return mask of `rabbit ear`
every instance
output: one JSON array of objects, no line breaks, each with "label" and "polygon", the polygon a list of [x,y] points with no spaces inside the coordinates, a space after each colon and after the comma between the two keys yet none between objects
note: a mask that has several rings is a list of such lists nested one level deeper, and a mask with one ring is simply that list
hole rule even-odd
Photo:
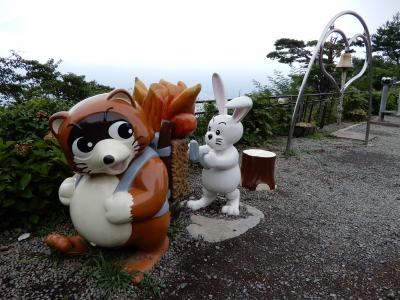
[{"label": "rabbit ear", "polygon": [[246,115],[250,110],[251,109],[253,104],[251,99],[249,97],[245,96],[241,96],[233,99],[227,103],[226,108],[231,108],[235,109],[233,114],[232,117],[235,122],[240,122]]},{"label": "rabbit ear", "polygon": [[219,114],[227,114],[227,109],[225,106],[226,104],[224,87],[222,81],[220,77],[216,72],[212,76],[212,82],[214,95],[216,99],[216,103],[218,108]]}]

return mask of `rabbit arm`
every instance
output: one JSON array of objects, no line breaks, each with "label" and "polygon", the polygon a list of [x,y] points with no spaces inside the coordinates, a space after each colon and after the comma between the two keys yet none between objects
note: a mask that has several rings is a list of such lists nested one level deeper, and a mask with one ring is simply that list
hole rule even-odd
[{"label": "rabbit arm", "polygon": [[199,155],[202,156],[208,153],[209,153],[211,148],[207,145],[203,145],[199,147]]},{"label": "rabbit arm", "polygon": [[234,148],[222,154],[217,155],[215,152],[211,152],[207,154],[204,156],[204,160],[208,167],[212,168],[223,169],[229,169],[237,165],[238,165],[239,159],[239,155],[236,149],[237,148]]}]

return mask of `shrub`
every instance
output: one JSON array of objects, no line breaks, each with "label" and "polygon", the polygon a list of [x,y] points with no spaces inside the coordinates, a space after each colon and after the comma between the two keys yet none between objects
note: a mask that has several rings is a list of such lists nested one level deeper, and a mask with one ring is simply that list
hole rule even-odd
[{"label": "shrub", "polygon": [[32,143],[34,140],[41,139],[48,133],[49,129],[48,122],[48,118],[55,112],[68,109],[68,103],[62,101],[43,99],[35,99],[19,104],[15,104],[0,108],[0,138],[6,141],[17,141],[21,143]]},{"label": "shrub", "polygon": [[201,143],[204,141],[204,136],[207,131],[209,121],[211,120],[213,116],[214,116],[219,113],[214,102],[208,102],[204,103],[203,110],[204,108],[204,113],[198,116],[197,119],[197,127],[195,131],[190,137],[189,135],[189,139],[194,139]]},{"label": "shrub", "polygon": [[349,87],[346,92],[344,96],[343,110],[345,119],[350,119],[352,118],[352,114],[354,110],[359,109],[366,111],[368,110],[368,93],[366,92],[362,92],[356,88],[352,87]]},{"label": "shrub", "polygon": [[[249,113],[242,121],[244,128],[244,133],[240,143],[249,144],[262,144],[266,142],[267,138],[276,135],[283,135],[287,133],[290,123],[292,111],[286,105],[277,105],[276,100],[270,98],[268,93],[260,91],[248,95],[253,101],[253,106]],[[215,105],[215,102],[204,103],[204,113],[198,117],[197,129],[190,137],[191,139],[195,139],[201,143],[203,142],[205,133],[207,132],[208,123],[218,112]],[[231,110],[228,114],[232,114]]]},{"label": "shrub", "polygon": [[54,112],[67,109],[67,103],[60,101],[37,99],[1,108],[0,113],[1,126],[0,131],[0,228],[12,226],[23,226],[27,227],[37,224],[42,220],[47,220],[55,215],[62,207],[58,199],[58,189],[63,179],[72,174],[63,154],[56,141],[49,136],[45,136],[49,133],[48,118]]},{"label": "shrub", "polygon": [[30,144],[26,143],[18,143],[14,141],[4,141],[0,140],[0,228],[12,226],[23,226],[28,227],[39,223],[55,216],[54,213],[60,212],[61,204],[58,199],[58,189],[63,179],[64,179],[72,174],[63,154],[54,140],[45,140],[41,139]]}]

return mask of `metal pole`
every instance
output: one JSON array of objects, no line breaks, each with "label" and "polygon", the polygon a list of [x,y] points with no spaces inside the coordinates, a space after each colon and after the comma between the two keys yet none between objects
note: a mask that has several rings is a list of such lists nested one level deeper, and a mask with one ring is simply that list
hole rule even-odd
[{"label": "metal pole", "polygon": [[346,78],[347,72],[346,68],[342,68],[341,71],[341,89],[339,101],[337,108],[337,124],[340,125],[341,125],[342,118],[343,112],[343,107],[344,89],[343,91],[346,82]]},{"label": "metal pole", "polygon": [[[400,89],[399,92],[397,100],[397,112],[393,115],[397,116],[400,116]],[[400,81],[398,81],[393,84],[395,85],[400,84]]]},{"label": "metal pole", "polygon": [[397,111],[395,115],[398,116],[400,116],[400,90],[399,93],[397,101]]},{"label": "metal pole", "polygon": [[[334,30],[334,22],[340,17],[344,15],[352,15],[357,18],[364,28],[364,34],[357,34],[349,41],[352,41],[359,37],[363,39],[366,45],[367,51],[366,60],[362,69],[359,74],[355,76],[345,84],[342,92],[344,92],[351,83],[363,75],[367,67],[371,68],[372,57],[371,52],[371,38],[366,24],[359,14],[353,11],[347,10],[337,14],[328,22],[321,35],[315,48],[302,82],[296,102],[293,113],[289,131],[285,154],[288,155],[291,148],[291,145],[293,134],[298,112],[301,105],[301,101],[307,81],[313,65],[318,54],[323,55],[321,46],[326,39],[333,31],[339,33],[343,36],[345,35],[339,30]],[[367,122],[366,140],[368,138],[369,132],[369,121],[372,108],[372,80],[369,80],[369,93],[370,91],[369,108]],[[370,74],[369,79],[371,79],[371,69]],[[349,42],[346,39],[345,42]]]},{"label": "metal pole", "polygon": [[381,98],[379,114],[379,120],[382,121],[384,120],[384,113],[386,110],[387,101],[388,97],[389,83],[384,83],[383,85]]},{"label": "metal pole", "polygon": [[368,111],[366,128],[365,139],[365,143],[366,147],[368,145],[370,129],[370,125],[372,110],[372,75],[373,73],[372,60],[371,41],[369,33],[367,28],[365,26],[365,28],[367,35],[368,43],[369,43],[367,51],[368,51],[368,80],[369,100],[369,104]]}]

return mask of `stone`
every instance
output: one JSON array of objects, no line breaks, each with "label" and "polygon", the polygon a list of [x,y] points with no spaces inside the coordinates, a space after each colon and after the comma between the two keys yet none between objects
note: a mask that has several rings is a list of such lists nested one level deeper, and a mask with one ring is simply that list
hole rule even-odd
[{"label": "stone", "polygon": [[214,243],[219,242],[239,236],[243,234],[249,230],[257,225],[264,216],[262,212],[255,208],[249,205],[245,205],[250,216],[243,218],[233,220],[219,219],[207,217],[199,215],[192,215],[190,219],[191,219],[191,224],[186,227],[191,236],[195,238],[203,238],[205,241]]}]

